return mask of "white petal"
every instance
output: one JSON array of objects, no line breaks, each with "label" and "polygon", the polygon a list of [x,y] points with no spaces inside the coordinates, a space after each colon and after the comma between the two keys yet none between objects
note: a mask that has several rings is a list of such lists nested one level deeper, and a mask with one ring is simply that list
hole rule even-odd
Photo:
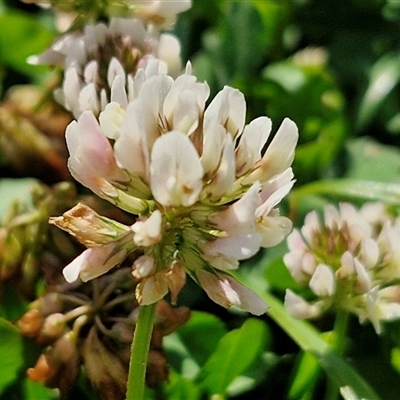
[{"label": "white petal", "polygon": [[319,264],[316,269],[309,283],[310,288],[316,295],[324,297],[333,295],[336,289],[336,282],[335,275],[331,268],[327,265],[323,264]]},{"label": "white petal", "polygon": [[239,176],[243,175],[253,167],[257,161],[261,160],[261,152],[270,134],[272,125],[270,119],[266,117],[261,117],[252,121],[250,124],[245,126],[239,145],[236,152],[236,164],[237,172]]},{"label": "white petal", "polygon": [[225,195],[229,195],[232,190],[235,180],[235,166],[234,145],[231,136],[226,136],[226,140],[221,159],[220,163],[214,177],[211,182],[205,188],[203,192],[203,197],[206,197],[212,201],[217,201],[221,199]]},{"label": "white petal", "polygon": [[285,307],[289,312],[292,316],[298,319],[311,319],[319,316],[321,312],[323,307],[322,302],[318,302],[314,304],[309,303],[300,296],[288,289],[287,288],[284,303]]},{"label": "white petal", "polygon": [[298,130],[296,124],[288,118],[285,118],[269,146],[268,147],[264,155],[252,173],[246,178],[245,182],[253,182],[256,180],[260,180],[261,182],[265,182],[270,179],[286,170],[291,164],[294,158],[294,152],[298,139]]},{"label": "white petal", "polygon": [[275,246],[283,241],[290,232],[292,228],[292,222],[289,218],[277,215],[278,216],[269,216],[267,215],[257,219],[256,224],[256,230],[260,237],[261,241],[261,246],[266,248]]},{"label": "white petal", "polygon": [[194,146],[190,140],[185,134],[176,131],[172,131],[160,137],[154,144],[151,155],[150,176],[150,184],[154,198],[164,206],[188,206],[192,205],[197,201],[202,188],[203,169],[197,152]]},{"label": "white petal", "polygon": [[255,212],[258,200],[259,183],[255,183],[240,199],[221,212],[210,217],[209,220],[212,224],[216,225],[219,229],[227,232],[231,235],[244,234],[254,232]]},{"label": "white petal", "polygon": [[244,96],[239,90],[226,86],[214,97],[214,98],[206,110],[204,116],[204,125],[206,130],[208,124],[214,125],[216,122],[224,126],[226,130],[230,133],[233,139],[234,139],[242,133],[245,121],[246,107]]},{"label": "white petal", "polygon": [[204,253],[210,256],[223,256],[230,257],[234,258],[238,260],[242,260],[247,259],[256,254],[260,247],[260,239],[259,235],[255,233],[245,235],[237,236],[229,236],[225,238],[219,238],[215,240],[204,245],[203,249]]}]

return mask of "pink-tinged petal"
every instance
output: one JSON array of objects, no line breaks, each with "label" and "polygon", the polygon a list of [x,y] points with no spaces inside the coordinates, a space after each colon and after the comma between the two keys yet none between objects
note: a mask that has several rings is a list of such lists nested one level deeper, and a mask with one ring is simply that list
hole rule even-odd
[{"label": "pink-tinged petal", "polygon": [[149,218],[137,221],[136,223],[131,226],[131,229],[134,233],[134,237],[133,239],[136,245],[140,247],[148,247],[152,246],[156,244],[161,240],[162,236],[162,216],[160,210],[155,210]]},{"label": "pink-tinged petal", "polygon": [[199,268],[196,273],[199,283],[213,301],[226,308],[234,306],[244,311],[249,312],[255,315],[263,315],[268,309],[268,307],[264,301],[257,295],[249,289],[241,284],[230,275],[219,273],[211,273]]},{"label": "pink-tinged petal", "polygon": [[327,265],[323,264],[319,264],[316,269],[309,283],[311,290],[318,296],[326,297],[331,296],[335,293],[336,287],[336,280],[335,275],[331,267]]},{"label": "pink-tinged petal", "polygon": [[151,155],[150,174],[150,185],[155,199],[164,206],[168,207],[173,206],[191,206],[198,200],[202,187],[203,169],[197,152],[194,146],[190,140],[184,133],[173,131],[162,135],[154,144]]},{"label": "pink-tinged petal", "polygon": [[231,257],[240,260],[248,259],[257,253],[260,247],[260,238],[258,234],[254,233],[249,233],[251,234],[236,236],[230,236],[223,238],[219,238],[211,242],[207,242],[203,247],[203,251],[206,255],[211,256],[222,256]]},{"label": "pink-tinged petal", "polygon": [[288,289],[286,292],[284,303],[285,307],[294,318],[301,319],[311,319],[316,317],[320,315],[324,307],[322,301],[313,304],[309,303],[301,297]]},{"label": "pink-tinged petal", "polygon": [[227,132],[229,132],[233,140],[242,133],[244,127],[246,110],[246,104],[244,96],[239,90],[226,86],[214,97],[214,98],[206,110],[204,116],[204,128],[207,129],[208,124],[214,125],[216,122],[224,126]]},{"label": "pink-tinged petal", "polygon": [[261,160],[256,165],[253,170],[246,178],[244,182],[246,183],[258,180],[263,183],[286,170],[291,165],[294,158],[294,152],[298,139],[298,130],[296,124],[288,118],[285,118]]},{"label": "pink-tinged petal", "polygon": [[224,231],[232,235],[246,234],[254,232],[255,222],[254,224],[255,216],[255,212],[258,201],[258,196],[259,184],[255,183],[240,199],[221,212],[213,215],[208,220],[219,229]]},{"label": "pink-tinged petal", "polygon": [[67,146],[70,154],[68,165],[74,177],[80,182],[98,194],[103,190],[102,184],[104,184],[104,190],[111,191],[110,182],[117,181],[121,182],[129,179],[126,173],[118,168],[114,160],[113,150],[108,140],[103,134],[97,121],[92,112],[86,110],[79,118],[77,122],[73,122],[67,127],[66,134],[66,138]]},{"label": "pink-tinged petal", "polygon": [[86,249],[84,252],[63,269],[63,274],[68,283],[76,281],[80,277],[82,281],[86,282],[104,274],[114,267],[122,262],[127,257],[127,250],[122,250],[116,251],[116,245],[113,241],[103,246]]},{"label": "pink-tinged petal", "polygon": [[261,152],[270,134],[272,125],[270,119],[266,117],[261,117],[254,120],[248,125],[245,126],[242,136],[241,136],[239,145],[236,151],[236,171],[238,176],[241,176],[250,170],[261,158]]}]

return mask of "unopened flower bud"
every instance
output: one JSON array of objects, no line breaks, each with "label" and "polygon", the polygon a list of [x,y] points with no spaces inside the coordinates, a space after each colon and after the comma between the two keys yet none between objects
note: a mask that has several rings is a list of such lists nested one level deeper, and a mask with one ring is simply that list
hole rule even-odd
[{"label": "unopened flower bud", "polygon": [[17,325],[23,335],[29,337],[35,337],[39,332],[42,327],[44,320],[42,313],[37,309],[34,308],[29,310],[17,321]]},{"label": "unopened flower bud", "polygon": [[66,326],[65,322],[65,318],[63,314],[59,313],[55,313],[48,316],[44,321],[42,328],[40,332],[41,340],[45,340],[52,339],[56,338],[62,334]]},{"label": "unopened flower bud", "polygon": [[98,246],[106,243],[129,230],[126,226],[108,218],[101,216],[89,207],[81,203],[80,203],[59,217],[51,217],[49,222],[68,232],[76,238],[81,243],[88,247]]}]

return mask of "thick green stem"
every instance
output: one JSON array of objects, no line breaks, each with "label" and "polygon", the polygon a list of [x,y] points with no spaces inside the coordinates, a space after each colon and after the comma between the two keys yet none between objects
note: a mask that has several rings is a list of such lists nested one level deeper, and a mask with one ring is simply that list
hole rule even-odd
[{"label": "thick green stem", "polygon": [[141,306],[139,309],[139,314],[134,334],[132,345],[126,399],[129,400],[143,400],[145,387],[145,378],[148,354],[149,350],[156,308],[156,303],[146,306]]}]

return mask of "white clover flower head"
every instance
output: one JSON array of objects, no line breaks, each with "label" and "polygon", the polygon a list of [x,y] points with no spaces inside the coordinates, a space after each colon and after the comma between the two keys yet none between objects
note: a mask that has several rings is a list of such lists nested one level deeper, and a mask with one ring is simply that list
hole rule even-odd
[{"label": "white clover flower head", "polygon": [[172,1],[168,0],[104,0],[96,2],[92,0],[75,1],[57,0],[23,0],[27,3],[36,3],[44,7],[53,6],[57,12],[72,13],[79,16],[84,21],[88,20],[109,17],[139,18],[150,24],[156,25],[161,28],[166,29],[172,28],[178,14],[187,10],[191,7],[191,0],[176,0]]},{"label": "white clover flower head", "polygon": [[[176,37],[168,33],[161,33],[150,26],[146,26],[141,19],[112,18],[108,25],[102,22],[94,25],[85,25],[83,32],[75,31],[65,35],[56,41],[49,49],[39,56],[30,57],[29,61],[34,64],[48,64],[62,67],[65,71],[62,87],[57,89],[55,93],[56,100],[73,113],[76,118],[85,110],[90,110],[97,115],[104,109],[109,102],[117,102],[123,109],[134,96],[135,76],[138,70],[145,69],[151,62],[156,61],[155,65],[151,69],[157,68],[159,72],[168,73],[173,76],[177,75],[181,70],[180,45]],[[135,80],[141,80],[140,76]]]},{"label": "white clover flower head", "polygon": [[[133,100],[123,110],[111,102],[100,114],[98,121],[90,111],[85,112],[68,128],[67,143],[70,154],[69,165],[74,177],[97,194],[123,209],[138,215],[137,222],[129,229],[132,236],[132,248],[141,249],[144,258],[139,258],[133,268],[133,275],[138,281],[136,296],[140,304],[149,304],[162,298],[169,290],[173,303],[186,280],[186,273],[202,286],[213,300],[226,307],[235,306],[255,314],[262,314],[267,308],[263,301],[233,278],[228,272],[238,267],[239,261],[251,257],[262,247],[274,246],[285,238],[292,226],[290,220],[280,215],[277,206],[290,190],[294,182],[291,166],[298,137],[297,126],[286,118],[265,151],[263,149],[271,133],[271,122],[266,116],[245,124],[246,104],[242,93],[226,85],[206,107],[209,90],[207,83],[198,83],[188,64],[186,73],[174,79],[166,74],[150,73],[142,80]],[[148,257],[155,261],[156,269],[148,269]],[[118,116],[114,125],[111,120],[115,111]]]},{"label": "white clover flower head", "polygon": [[289,251],[284,257],[284,262],[297,282],[309,288],[314,295],[307,300],[289,290],[286,294],[285,304],[289,311],[298,318],[315,318],[332,307],[340,308],[356,314],[362,322],[369,320],[373,325],[377,333],[381,333],[381,321],[400,318],[400,310],[397,283],[400,278],[400,252],[398,245],[400,238],[400,226],[398,220],[390,216],[382,203],[367,203],[359,211],[349,203],[340,203],[338,209],[332,205],[325,206],[322,220],[315,211],[308,214],[301,230],[294,229],[287,239]]}]

